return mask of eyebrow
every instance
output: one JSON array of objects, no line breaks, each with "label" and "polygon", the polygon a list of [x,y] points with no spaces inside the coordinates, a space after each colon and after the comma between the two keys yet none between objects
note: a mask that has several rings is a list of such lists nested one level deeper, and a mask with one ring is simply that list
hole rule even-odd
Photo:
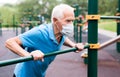
[{"label": "eyebrow", "polygon": [[71,21],[75,21],[72,19],[67,19],[66,21],[70,22]]},{"label": "eyebrow", "polygon": [[64,20],[75,20],[75,18],[67,18]]},{"label": "eyebrow", "polygon": [[65,21],[73,21],[75,20],[68,19]]}]

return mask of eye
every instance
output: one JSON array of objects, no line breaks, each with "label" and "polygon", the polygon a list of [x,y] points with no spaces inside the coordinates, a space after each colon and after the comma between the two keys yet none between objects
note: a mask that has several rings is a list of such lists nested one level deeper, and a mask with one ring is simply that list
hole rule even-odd
[{"label": "eye", "polygon": [[65,20],[69,23],[70,22],[73,22],[73,20]]}]

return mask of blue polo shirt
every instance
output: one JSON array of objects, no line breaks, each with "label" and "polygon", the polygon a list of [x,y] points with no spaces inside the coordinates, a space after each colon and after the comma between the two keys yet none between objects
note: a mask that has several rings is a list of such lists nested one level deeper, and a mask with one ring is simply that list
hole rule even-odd
[{"label": "blue polo shirt", "polygon": [[[22,43],[23,48],[24,48],[29,52],[31,52],[35,50],[39,50],[43,52],[44,54],[53,52],[59,50],[63,44],[65,40],[65,36],[62,36],[62,38],[60,42],[61,43],[58,43],[54,35],[53,25],[51,24],[43,24],[41,25],[36,27],[27,32],[26,32],[23,34],[19,35],[19,37]],[[20,63],[16,65],[14,72],[16,76],[17,77],[44,77],[46,72],[46,70],[49,64],[54,60],[55,56],[49,56],[51,57],[44,58],[44,62],[38,61],[40,60],[34,61],[29,61]]]}]

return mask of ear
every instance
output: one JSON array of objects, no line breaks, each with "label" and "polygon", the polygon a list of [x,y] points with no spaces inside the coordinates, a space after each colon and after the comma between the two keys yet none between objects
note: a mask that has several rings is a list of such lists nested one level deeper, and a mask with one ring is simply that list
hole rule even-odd
[{"label": "ear", "polygon": [[59,20],[57,18],[53,18],[53,21],[54,23]]}]

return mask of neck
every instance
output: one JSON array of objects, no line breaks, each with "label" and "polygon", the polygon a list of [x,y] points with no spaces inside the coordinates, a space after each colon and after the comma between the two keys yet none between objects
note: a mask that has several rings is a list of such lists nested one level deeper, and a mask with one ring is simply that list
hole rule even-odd
[{"label": "neck", "polygon": [[61,35],[60,30],[57,26],[54,25],[53,27],[54,29],[54,35],[56,36],[57,35]]},{"label": "neck", "polygon": [[54,31],[55,38],[56,38],[59,43],[62,35],[60,32],[59,28],[56,28],[58,27],[54,25],[53,27]]}]

